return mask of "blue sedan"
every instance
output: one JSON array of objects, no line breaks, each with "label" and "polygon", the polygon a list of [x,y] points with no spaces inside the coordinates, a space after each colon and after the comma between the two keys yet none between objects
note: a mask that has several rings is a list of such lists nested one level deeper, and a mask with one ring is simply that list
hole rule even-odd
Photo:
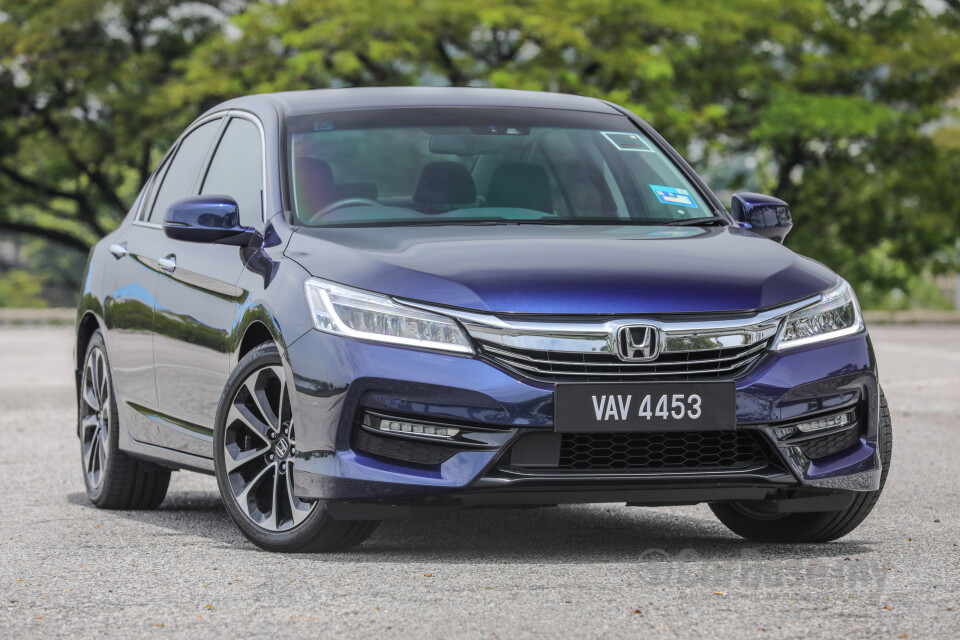
[{"label": "blue sedan", "polygon": [[881,493],[891,457],[891,424],[869,339],[853,289],[831,270],[782,246],[793,223],[787,203],[765,195],[735,193],[729,212],[686,162],[649,125],[617,105],[586,97],[486,89],[393,88],[324,90],[251,96],[224,102],[193,122],[162,159],[119,228],[99,242],[90,254],[77,316],[76,371],[81,457],[87,493],[97,507],[147,509],[162,503],[173,469],[215,474],[227,511],[245,537],[265,550],[336,551],[359,545],[383,519],[405,517],[425,507],[532,507],[605,502],[644,506],[708,503],[721,521],[740,536],[762,542],[821,542],[844,536],[867,516]]}]

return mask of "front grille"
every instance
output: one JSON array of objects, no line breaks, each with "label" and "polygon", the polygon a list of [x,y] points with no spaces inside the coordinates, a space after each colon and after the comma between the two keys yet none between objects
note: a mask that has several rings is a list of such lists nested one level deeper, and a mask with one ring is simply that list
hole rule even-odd
[{"label": "front grille", "polygon": [[662,352],[654,361],[638,363],[621,361],[616,354],[597,352],[566,352],[524,349],[481,341],[481,352],[494,362],[528,376],[553,381],[601,380],[606,381],[638,381],[727,379],[740,377],[762,358],[770,340],[765,340],[754,344],[708,350]]},{"label": "front grille", "polygon": [[648,470],[675,469],[680,470],[733,469],[751,466],[767,460],[755,434],[748,431],[723,431],[705,432],[690,432],[602,433],[578,434],[563,434],[558,468],[576,470]]}]

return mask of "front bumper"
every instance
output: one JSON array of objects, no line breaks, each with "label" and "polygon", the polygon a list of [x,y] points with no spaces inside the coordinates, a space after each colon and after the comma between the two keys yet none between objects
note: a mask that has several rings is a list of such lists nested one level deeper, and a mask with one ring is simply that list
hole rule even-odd
[{"label": "front bumper", "polygon": [[[294,493],[301,499],[396,504],[533,505],[569,502],[623,502],[643,504],[668,504],[772,498],[878,489],[881,469],[878,444],[879,393],[874,356],[867,332],[782,353],[771,352],[750,373],[737,381],[737,429],[752,430],[767,449],[769,462],[737,469],[702,471],[584,472],[516,468],[510,464],[509,452],[518,439],[533,433],[553,433],[553,384],[529,380],[480,359],[377,344],[310,331],[289,346],[286,355],[295,384],[293,401],[299,445],[293,472]],[[364,453],[352,445],[362,411],[492,429],[488,447],[461,451],[437,465],[414,465]],[[852,405],[859,406],[861,425],[859,441],[837,453],[818,459],[807,458],[802,448],[781,443],[774,432],[778,425]]]}]

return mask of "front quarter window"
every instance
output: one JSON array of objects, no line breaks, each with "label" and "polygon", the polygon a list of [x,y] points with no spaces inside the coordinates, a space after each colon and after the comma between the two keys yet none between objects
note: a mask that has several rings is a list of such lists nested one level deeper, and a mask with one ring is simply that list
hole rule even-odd
[{"label": "front quarter window", "polygon": [[263,217],[261,198],[263,187],[262,170],[262,150],[259,130],[252,122],[243,118],[233,117],[230,121],[217,147],[203,183],[201,194],[217,194],[230,196],[238,203],[241,225],[248,227],[257,227],[261,225]]}]

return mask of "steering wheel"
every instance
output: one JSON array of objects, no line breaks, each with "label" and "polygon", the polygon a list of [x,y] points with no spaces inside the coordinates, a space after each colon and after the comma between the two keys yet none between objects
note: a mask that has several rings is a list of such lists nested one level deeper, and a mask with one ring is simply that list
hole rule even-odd
[{"label": "steering wheel", "polygon": [[323,217],[336,210],[347,207],[370,205],[375,205],[379,207],[380,203],[374,200],[365,198],[358,198],[347,198],[335,201],[325,206],[314,214],[310,219],[311,222]]}]

